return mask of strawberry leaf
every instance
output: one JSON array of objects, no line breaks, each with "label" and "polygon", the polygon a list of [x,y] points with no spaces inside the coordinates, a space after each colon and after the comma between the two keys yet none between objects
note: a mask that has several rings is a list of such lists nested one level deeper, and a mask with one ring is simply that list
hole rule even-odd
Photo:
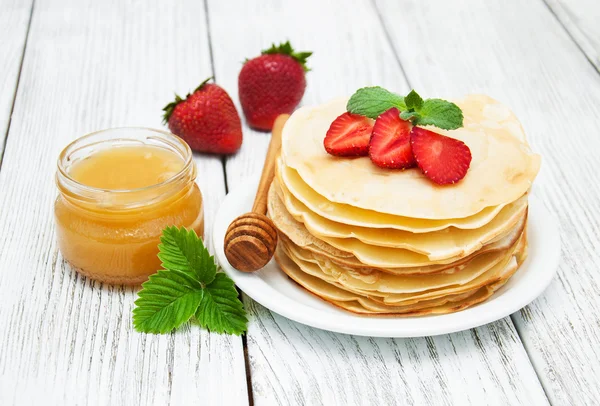
[{"label": "strawberry leaf", "polygon": [[175,100],[172,102],[166,105],[163,109],[164,112],[163,117],[163,124],[167,124],[175,108],[179,103],[183,101],[183,100],[179,95],[175,94]]},{"label": "strawberry leaf", "polygon": [[307,60],[312,54],[312,52],[295,52],[290,42],[287,41],[278,45],[272,44],[271,48],[262,51],[261,53],[262,55],[269,54],[281,54],[290,56],[299,63],[300,63],[305,72],[311,71],[306,64]]},{"label": "strawberry leaf", "polygon": [[163,268],[170,270],[176,270],[194,274],[199,282],[203,284],[209,284],[214,280],[217,270],[214,258],[208,251],[194,230],[187,230],[183,227],[179,229],[173,226],[165,228],[161,237],[161,243],[158,247],[160,252],[158,256],[162,263]]},{"label": "strawberry leaf", "polygon": [[203,291],[199,282],[191,275],[185,272],[162,270],[150,276],[148,281],[142,284],[142,289],[138,294],[138,298],[135,302],[136,306],[133,311],[133,325],[138,332],[153,333],[167,333],[187,322],[196,311],[203,298]]},{"label": "strawberry leaf", "polygon": [[240,334],[246,331],[247,320],[244,309],[232,280],[225,274],[217,273],[217,266],[201,240],[193,230],[188,231],[184,228],[168,227],[163,230],[161,240],[159,257],[165,270],[161,270],[150,276],[148,281],[144,283],[138,295],[133,312],[133,321],[135,329],[140,332],[153,333],[167,333],[179,327],[195,315],[200,324],[218,333]]},{"label": "strawberry leaf", "polygon": [[[202,89],[202,87],[210,81],[210,80],[214,78],[211,76],[206,79],[195,89],[193,93],[197,92],[197,91]],[[188,94],[188,98],[190,95],[191,94]]]},{"label": "strawberry leaf", "polygon": [[247,330],[247,320],[242,302],[239,300],[237,291],[232,280],[225,273],[218,273],[212,283],[206,286],[204,291],[204,295],[196,313],[196,318],[200,324],[211,331],[218,333],[225,333],[238,335]]},{"label": "strawberry leaf", "polygon": [[[175,95],[175,100],[167,105],[163,108],[164,113],[163,116],[163,124],[167,124],[177,105],[181,102],[186,100],[192,94],[188,93],[185,98],[185,99],[176,94]],[[201,89],[209,81],[214,78],[211,76],[203,81],[192,93],[194,93]]]},{"label": "strawberry leaf", "polygon": [[396,94],[392,93],[385,89],[377,86],[378,87],[367,87],[359,89],[351,97],[347,104],[347,111],[351,113],[366,116],[374,119],[394,106],[400,110],[406,110],[407,108],[403,97]]}]

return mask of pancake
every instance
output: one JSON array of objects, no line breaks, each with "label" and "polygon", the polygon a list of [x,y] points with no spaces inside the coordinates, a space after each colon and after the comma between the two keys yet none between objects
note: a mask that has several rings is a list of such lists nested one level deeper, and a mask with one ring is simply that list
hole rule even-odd
[{"label": "pancake", "polygon": [[[367,266],[356,259],[351,257],[341,258],[331,255],[309,244],[303,247],[295,246],[299,249],[308,251],[317,259],[326,261],[330,261],[347,270],[353,272],[360,272],[361,274],[368,275],[374,272],[383,272],[400,275],[421,274],[448,273],[456,272],[464,268],[465,264],[477,256],[490,252],[499,251],[508,249],[516,243],[525,228],[525,223],[521,227],[511,230],[509,234],[488,244],[475,253],[449,264],[440,264],[403,268],[376,268]],[[280,239],[294,243],[285,234],[280,233]]]},{"label": "pancake", "polygon": [[[409,305],[399,306],[384,305],[365,297],[351,293],[302,271],[299,266],[278,247],[275,254],[275,258],[281,268],[290,278],[310,292],[323,299],[339,307],[356,313],[386,315],[399,315],[403,314],[409,316],[446,313],[463,309],[484,300],[493,293],[498,282],[483,287],[472,293],[425,301]],[[516,261],[513,257],[505,269],[504,275],[512,274],[517,267]]]},{"label": "pancake", "polygon": [[[283,243],[280,248],[290,258],[305,272],[311,275],[336,286],[341,289],[369,298],[382,304],[393,305],[404,305],[413,304],[420,301],[441,298],[475,291],[484,286],[502,279],[504,274],[504,267],[502,270],[497,264],[507,264],[507,259],[514,257],[519,265],[523,262],[526,257],[526,249],[527,245],[526,234],[524,231],[519,241],[511,250],[505,252],[505,257],[495,265],[495,269],[489,269],[476,278],[462,285],[451,285],[441,288],[405,293],[393,293],[362,289],[355,282],[347,272],[342,275],[332,274],[323,268],[318,269],[313,266],[306,266],[305,261],[297,261],[293,255],[289,255],[290,249]],[[471,268],[475,267],[477,263],[472,263]],[[407,280],[410,284],[415,282]],[[377,277],[373,280],[378,281]]]},{"label": "pancake", "polygon": [[539,170],[540,156],[532,153],[526,141],[520,123],[511,111],[500,103],[484,95],[472,95],[456,102],[464,113],[464,128],[448,131],[435,128],[435,131],[462,141],[469,146],[473,157],[469,171],[463,180],[451,186],[435,186],[417,169],[398,171],[378,168],[366,157],[351,159],[339,158],[327,154],[323,146],[323,140],[332,121],[345,111],[347,99],[339,99],[320,106],[301,108],[292,115],[283,129],[282,156],[284,165],[295,170],[302,179],[310,188],[330,202],[348,205],[376,212],[411,218],[434,220],[465,218],[476,214],[487,208],[512,203],[527,192]]},{"label": "pancake", "polygon": [[303,223],[310,233],[337,248],[344,250],[344,239],[356,239],[365,244],[393,248],[402,248],[425,255],[432,261],[463,255],[467,255],[479,249],[500,235],[505,235],[523,216],[527,208],[527,195],[523,196],[516,201],[506,206],[488,223],[478,229],[460,229],[453,227],[428,233],[415,233],[394,229],[375,229],[364,227],[351,226],[326,219],[312,212],[290,195],[281,199],[283,194],[279,182],[274,180],[272,187],[278,196],[269,197],[275,199],[280,198],[288,211],[297,220]]},{"label": "pancake", "polygon": [[350,205],[331,202],[311,189],[300,177],[296,171],[284,165],[280,158],[276,167],[276,176],[285,196],[292,196],[310,210],[320,216],[335,222],[356,226],[379,229],[380,228],[388,228],[409,231],[415,233],[425,233],[444,229],[450,226],[463,229],[476,229],[490,222],[505,205],[500,205],[486,208],[470,217],[435,220],[430,220],[397,216],[354,207]]},{"label": "pancake", "polygon": [[528,192],[539,170],[540,157],[531,152],[519,121],[507,107],[486,96],[472,95],[456,102],[464,113],[464,127],[453,131],[433,130],[467,143],[474,159],[465,178],[453,185],[439,186],[426,179],[419,169],[399,170],[380,169],[367,158],[339,158],[327,154],[322,142],[332,121],[345,111],[346,99],[336,100],[321,106],[301,108],[293,114],[284,127],[281,154],[275,166],[276,174],[267,198],[268,213],[278,230],[279,238],[275,258],[283,272],[306,290],[337,307],[366,316],[415,316],[455,312],[486,300],[514,274],[527,255],[527,234]]},{"label": "pancake", "polygon": [[384,316],[407,317],[413,317],[431,315],[436,315],[457,312],[480,303],[491,297],[496,290],[502,286],[505,282],[499,282],[499,283],[483,287],[474,294],[462,300],[455,302],[450,302],[439,306],[406,312],[398,313],[387,311],[373,311],[366,308],[358,302],[346,302],[330,301],[330,303],[345,310],[355,313],[371,316]]},{"label": "pancake", "polygon": [[467,263],[463,269],[457,272],[449,274],[419,275],[392,275],[384,273],[379,273],[363,279],[360,274],[348,272],[337,267],[331,263],[325,263],[317,261],[310,257],[301,257],[297,251],[291,246],[287,246],[282,242],[281,247],[288,257],[292,260],[306,273],[329,282],[333,281],[344,287],[354,291],[402,294],[414,294],[420,292],[446,289],[448,294],[453,293],[459,293],[477,288],[488,284],[500,274],[516,251],[518,243],[506,252],[495,252],[482,255]]},{"label": "pancake", "polygon": [[[446,295],[450,292],[445,289],[439,289],[441,290],[422,292],[415,295],[398,295],[392,294],[385,296],[380,296],[373,299],[377,300],[387,305],[393,305],[406,304],[414,302],[433,298]],[[498,275],[498,281],[491,280],[486,283],[491,283],[506,282],[517,270],[519,266],[523,263],[527,256],[527,241],[526,232],[524,232],[514,254],[514,258],[518,266],[514,269],[510,268],[508,274],[506,268],[502,274]],[[452,290],[452,293],[455,294],[456,290]],[[478,286],[475,282],[472,286]]]},{"label": "pancake", "polygon": [[[379,303],[391,306],[405,305],[440,297],[443,297],[448,294],[447,290],[441,289],[441,290],[429,292],[423,292],[416,295],[390,295],[383,297],[379,297],[372,295],[369,296],[371,299]],[[511,260],[506,268],[499,274],[495,280],[491,279],[485,287],[493,286],[495,291],[507,282],[516,272],[527,256],[527,242],[526,235],[524,234],[513,258],[516,263],[516,267]],[[456,291],[452,291],[454,296]],[[357,292],[358,294],[362,294],[361,292]]]},{"label": "pancake", "polygon": [[[302,247],[313,246],[319,250],[337,258],[348,258],[353,257],[362,263],[370,267],[381,268],[403,268],[427,266],[437,264],[449,264],[469,255],[482,247],[481,245],[472,247],[469,251],[463,251],[458,255],[438,260],[431,260],[428,256],[401,248],[391,248],[365,244],[356,239],[348,239],[342,240],[330,238],[318,238],[307,231],[303,224],[293,218],[277,195],[276,190],[271,186],[268,198],[268,212],[276,227],[296,244]],[[525,212],[513,228],[523,227],[526,220]],[[508,230],[507,234],[512,231]]]},{"label": "pancake", "polygon": [[356,301],[362,306],[372,311],[379,311],[408,312],[428,307],[438,306],[449,302],[462,300],[474,294],[478,289],[465,293],[457,295],[449,295],[443,298],[432,299],[406,305],[390,306],[375,301],[367,297],[355,294],[342,288],[334,283],[330,284],[309,274],[304,274],[301,268],[288,256],[281,250],[277,250],[275,256],[276,260],[289,276],[298,283],[305,287],[312,293],[329,301],[351,302]]}]

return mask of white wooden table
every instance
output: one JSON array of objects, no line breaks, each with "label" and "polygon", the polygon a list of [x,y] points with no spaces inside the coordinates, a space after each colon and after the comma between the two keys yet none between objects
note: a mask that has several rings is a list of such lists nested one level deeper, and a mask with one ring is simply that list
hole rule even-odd
[{"label": "white wooden table", "polygon": [[[332,405],[401,404],[512,405],[600,404],[600,3],[596,0],[305,0],[301,1],[187,0],[0,0],[0,303],[0,404],[168,404],[254,405],[281,404]],[[509,104],[521,119],[534,149],[543,155],[543,166],[534,191],[561,220],[562,256],[558,275],[543,295],[522,311],[492,324],[456,334],[416,339],[375,339],[329,333],[292,322],[243,297],[251,320],[245,337],[220,336],[194,327],[163,336],[137,334],[130,323],[135,289],[109,286],[83,279],[65,263],[55,243],[52,212],[56,191],[53,181],[57,155],[66,143],[90,131],[117,126],[161,126],[161,109],[175,92],[185,93],[211,74],[237,100],[237,76],[243,61],[271,43],[289,38],[297,48],[314,51],[303,104],[319,103],[367,85],[381,85],[402,93],[413,87],[424,95],[451,97],[473,92],[485,92]],[[244,143],[239,154],[226,158],[198,155],[199,183],[205,195],[208,226],[226,193],[260,171],[269,136],[244,127]]]}]

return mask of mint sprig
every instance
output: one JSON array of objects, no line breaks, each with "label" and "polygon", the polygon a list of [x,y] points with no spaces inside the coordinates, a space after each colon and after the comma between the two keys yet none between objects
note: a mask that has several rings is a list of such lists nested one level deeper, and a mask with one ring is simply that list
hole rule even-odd
[{"label": "mint sprig", "polygon": [[442,129],[451,130],[463,127],[463,114],[461,109],[456,104],[440,99],[426,99],[421,108],[417,110],[419,117],[416,122],[412,122],[416,125],[432,125]]},{"label": "mint sprig", "polygon": [[404,120],[409,120],[415,125],[432,125],[442,129],[451,130],[459,128],[463,126],[463,114],[460,108],[454,103],[440,99],[424,99],[413,90],[404,97],[400,96],[380,87],[367,87],[357,90],[347,103],[347,108],[348,112],[365,116],[375,119],[381,114],[393,107],[397,108],[400,112],[400,117]]},{"label": "mint sprig", "polygon": [[194,316],[202,326],[214,332],[239,335],[247,330],[247,319],[233,282],[226,274],[217,272],[217,265],[201,240],[194,231],[183,228],[168,227],[163,230],[158,254],[164,269],[151,276],[148,281],[144,283],[138,295],[133,312],[133,321],[135,329],[140,332],[151,333],[167,333],[187,322]]},{"label": "mint sprig", "polygon": [[365,116],[374,119],[391,108],[395,107],[402,111],[407,109],[405,102],[403,97],[393,93],[381,87],[375,86],[377,87],[367,87],[359,89],[353,94],[347,104],[347,111],[351,113]]},{"label": "mint sprig", "polygon": [[424,101],[418,93],[413,89],[408,95],[404,98],[407,109],[411,112],[421,109],[424,103]]}]

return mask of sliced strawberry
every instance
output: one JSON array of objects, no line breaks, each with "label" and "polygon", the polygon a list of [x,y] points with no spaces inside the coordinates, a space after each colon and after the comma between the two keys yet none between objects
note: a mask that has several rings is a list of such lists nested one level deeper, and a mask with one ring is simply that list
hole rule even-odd
[{"label": "sliced strawberry", "polygon": [[345,157],[352,156],[368,156],[369,142],[373,128],[373,120],[367,117],[346,112],[335,119],[326,134],[324,141],[324,145],[327,152],[332,155]]},{"label": "sliced strawberry", "polygon": [[411,134],[411,144],[413,153],[418,166],[426,176],[434,182],[441,185],[446,184],[452,184],[459,181],[464,178],[469,168],[472,157],[469,147],[461,141],[418,127],[413,127]]},{"label": "sliced strawberry", "polygon": [[410,143],[411,122],[402,120],[399,116],[400,112],[397,108],[391,108],[377,118],[373,130],[370,142],[369,153],[370,158],[374,164],[382,168],[399,169],[404,169],[412,167],[415,163]]}]

